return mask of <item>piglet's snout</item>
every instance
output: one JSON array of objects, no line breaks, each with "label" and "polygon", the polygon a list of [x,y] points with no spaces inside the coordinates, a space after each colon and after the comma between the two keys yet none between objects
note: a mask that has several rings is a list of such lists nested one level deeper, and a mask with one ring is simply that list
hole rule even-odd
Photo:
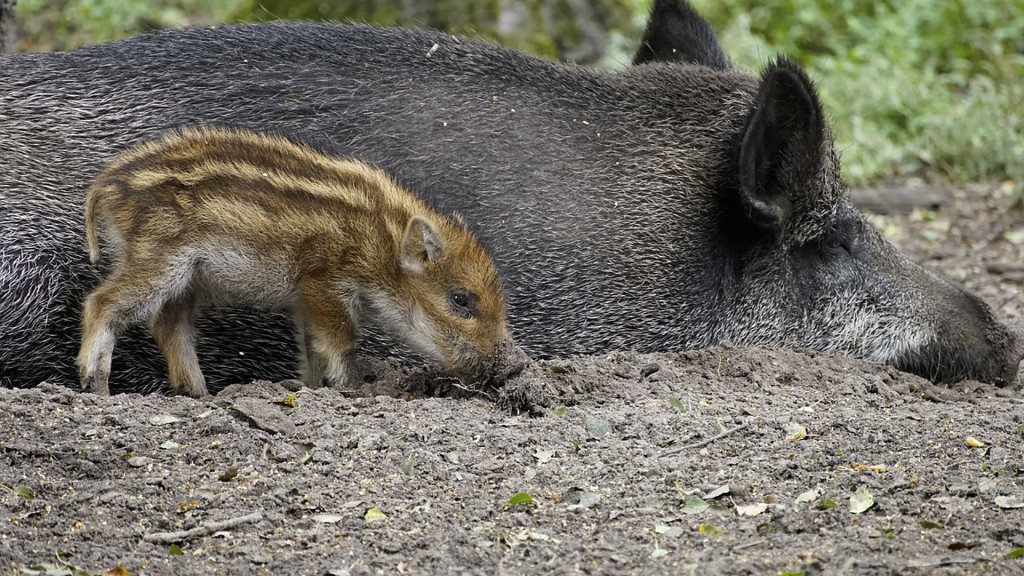
[{"label": "piglet's snout", "polygon": [[528,364],[530,359],[523,349],[510,339],[508,339],[498,344],[495,351],[495,377],[499,378],[503,382],[517,375],[523,371]]},{"label": "piglet's snout", "polygon": [[471,381],[478,384],[488,384],[492,386],[502,386],[510,379],[522,372],[528,364],[530,359],[523,349],[509,338],[498,343],[490,354],[483,358],[481,364],[473,374],[467,374],[462,376],[463,381]]}]

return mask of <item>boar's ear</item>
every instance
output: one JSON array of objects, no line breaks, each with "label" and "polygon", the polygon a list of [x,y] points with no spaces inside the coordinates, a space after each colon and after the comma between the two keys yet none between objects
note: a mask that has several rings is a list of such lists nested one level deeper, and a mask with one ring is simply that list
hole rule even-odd
[{"label": "boar's ear", "polygon": [[642,43],[633,60],[634,65],[650,62],[682,62],[703,65],[711,68],[724,70],[732,68],[732,63],[721,48],[711,25],[694,10],[686,0],[655,0]]},{"label": "boar's ear", "polygon": [[781,230],[790,219],[797,194],[813,192],[813,182],[822,165],[822,148],[827,137],[822,110],[811,81],[797,65],[781,57],[769,65],[762,78],[754,110],[745,131],[739,154],[738,177],[741,197],[749,217],[762,227]]},{"label": "boar's ear", "polygon": [[401,251],[401,264],[403,269],[412,274],[417,275],[422,274],[427,264],[440,258],[443,250],[443,240],[433,223],[421,216],[414,216],[408,223],[404,233]]}]

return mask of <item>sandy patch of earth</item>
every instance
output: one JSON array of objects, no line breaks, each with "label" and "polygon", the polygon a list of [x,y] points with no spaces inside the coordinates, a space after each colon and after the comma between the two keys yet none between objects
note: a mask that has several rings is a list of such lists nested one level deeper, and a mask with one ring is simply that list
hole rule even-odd
[{"label": "sandy patch of earth", "polygon": [[[48,385],[26,390],[0,389],[0,571],[5,574],[104,572],[120,565],[130,574],[537,574],[548,573],[799,574],[1024,574],[1024,557],[1011,558],[1024,544],[1024,399],[1019,384],[1004,389],[969,381],[945,388],[887,367],[809,352],[721,347],[677,354],[640,355],[626,352],[534,363],[505,389],[485,396],[460,393],[425,397],[423,379],[394,370],[382,372],[372,397],[350,397],[330,389],[289,392],[279,384],[260,382],[231,386],[208,400],[127,394],[105,398]],[[875,217],[876,224],[912,258],[974,289],[1012,323],[1024,322],[1020,291],[1024,276],[1024,217],[1013,198],[991,186],[949,193],[938,209]]]}]

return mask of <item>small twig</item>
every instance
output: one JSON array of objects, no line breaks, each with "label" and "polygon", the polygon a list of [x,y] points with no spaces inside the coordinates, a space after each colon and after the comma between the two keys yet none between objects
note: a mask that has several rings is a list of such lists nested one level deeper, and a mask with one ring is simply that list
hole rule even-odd
[{"label": "small twig", "polygon": [[975,557],[973,558],[944,558],[937,560],[928,560],[912,561],[906,564],[907,567],[914,568],[927,568],[952,565],[957,564],[964,564],[989,561],[988,559],[981,557]]},{"label": "small twig", "polygon": [[749,422],[745,422],[699,442],[683,446],[663,453],[662,456],[671,456],[689,450],[701,448],[719,440],[729,435],[747,428],[750,424]]},{"label": "small twig", "polygon": [[454,381],[447,384],[454,388],[471,394],[478,394],[489,400],[493,401],[493,395],[489,393],[482,387],[472,387],[466,386],[460,379],[454,379]]},{"label": "small twig", "polygon": [[[450,388],[459,390],[470,395],[479,395],[490,401],[494,401],[494,396],[486,391],[483,385],[476,387],[467,386],[460,378],[446,375],[431,374],[427,373],[426,377],[434,379],[437,384],[447,386]],[[436,387],[434,392],[436,395]]]},{"label": "small twig", "polygon": [[737,551],[742,550],[748,548],[759,546],[766,543],[768,540],[760,539],[762,540],[757,540],[738,545],[732,548],[733,551]]},{"label": "small twig", "polygon": [[183,541],[192,538],[208,535],[220,531],[230,529],[243,524],[261,521],[263,517],[259,511],[245,516],[231,519],[203,524],[189,530],[174,532],[165,532],[149,534],[143,537],[143,541],[160,544],[170,544]]}]

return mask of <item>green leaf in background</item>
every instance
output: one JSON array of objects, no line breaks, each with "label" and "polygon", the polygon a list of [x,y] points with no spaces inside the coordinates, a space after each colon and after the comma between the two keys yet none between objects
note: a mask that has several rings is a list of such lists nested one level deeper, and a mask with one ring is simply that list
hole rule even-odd
[{"label": "green leaf in background", "polygon": [[599,437],[604,435],[610,431],[610,423],[607,421],[597,417],[589,415],[585,415],[585,428],[589,434],[595,437]]},{"label": "green leaf in background", "polygon": [[684,413],[686,412],[686,408],[683,404],[678,397],[671,396],[668,401],[670,405],[678,410],[679,412]]},{"label": "green leaf in background", "polygon": [[684,506],[681,511],[685,514],[697,514],[705,511],[709,509],[711,505],[700,497],[695,496],[691,496],[686,499]]},{"label": "green leaf in background", "polygon": [[510,498],[509,498],[504,505],[504,509],[509,509],[513,507],[527,505],[534,505],[535,502],[531,495],[525,492],[519,492]]},{"label": "green leaf in background", "polygon": [[833,121],[838,150],[842,151],[844,181],[857,186],[893,175],[912,176],[927,168],[957,182],[981,180],[1010,180],[1019,192],[1024,184],[1024,63],[1019,41],[1024,35],[1024,11],[1019,0],[987,0],[983,2],[950,2],[943,0],[909,0],[881,3],[870,0],[692,0],[694,7],[712,23],[726,51],[743,70],[761,70],[767,55],[782,52],[807,67],[818,88],[827,114]]},{"label": "green leaf in background", "polygon": [[367,509],[364,515],[364,521],[368,523],[386,519],[386,515],[377,507],[372,507]]},{"label": "green leaf in background", "polygon": [[834,500],[830,499],[825,499],[820,501],[815,505],[815,509],[820,510],[828,510],[833,509],[838,507],[838,504]]},{"label": "green leaf in background", "polygon": [[[1019,40],[1024,37],[1024,14],[1020,0],[949,1],[945,0],[908,0],[881,3],[871,0],[692,0],[694,6],[712,25],[726,52],[742,70],[759,72],[770,54],[784,53],[807,68],[818,88],[827,115],[832,119],[847,184],[859,185],[888,178],[934,172],[954,181],[1004,181],[1020,193],[1024,182],[1024,62]],[[567,9],[564,2],[534,0],[434,2],[336,0],[332,2],[284,0],[60,0],[19,0],[16,4],[20,49],[34,51],[64,49],[124,37],[146,29],[282,18],[354,20],[385,25],[405,24],[476,35],[551,58],[557,56],[617,68],[627,66],[636,50],[652,0],[591,0],[587,10]],[[499,25],[510,17],[518,24],[510,28]],[[595,32],[606,39],[594,46]]]},{"label": "green leaf in background", "polygon": [[698,528],[698,532],[702,535],[707,537],[713,539],[717,538],[725,534],[725,531],[718,528],[713,525],[706,523],[701,523]]}]

